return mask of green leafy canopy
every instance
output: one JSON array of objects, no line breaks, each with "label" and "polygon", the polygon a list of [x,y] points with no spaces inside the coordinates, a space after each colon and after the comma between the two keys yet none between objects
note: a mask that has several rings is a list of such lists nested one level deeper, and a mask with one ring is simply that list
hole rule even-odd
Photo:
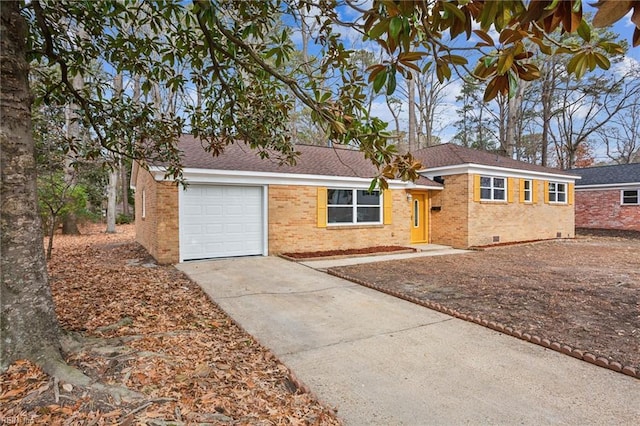
[{"label": "green leafy canopy", "polygon": [[[399,77],[408,78],[433,63],[439,81],[450,79],[454,72],[464,72],[487,81],[485,100],[510,93],[519,80],[536,80],[541,73],[529,58],[561,51],[574,56],[567,70],[579,77],[589,70],[609,67],[608,55],[621,52],[617,44],[592,44],[590,27],[582,15],[582,1],[478,1],[374,0],[366,10],[359,2],[331,0],[312,2],[293,0],[196,0],[191,3],[174,0],[146,2],[137,0],[109,1],[38,0],[24,3],[22,10],[29,28],[29,58],[41,84],[35,101],[52,105],[78,104],[79,115],[95,142],[86,153],[90,156],[104,155],[105,150],[149,163],[166,165],[168,175],[181,179],[180,157],[176,142],[180,134],[187,131],[202,139],[213,155],[221,152],[227,144],[241,141],[258,150],[261,156],[294,163],[297,154],[290,140],[289,117],[296,103],[305,106],[313,120],[333,142],[358,146],[379,169],[378,182],[383,187],[388,178],[416,179],[420,164],[397,153],[389,142],[384,123],[370,116],[364,104],[367,85],[391,95],[396,89]],[[291,59],[296,50],[292,28],[302,21],[315,20],[318,66],[311,70],[291,65]],[[385,54],[383,60],[363,72],[350,59],[354,52],[344,44],[340,31],[346,28],[361,34],[364,40],[378,45]],[[613,1],[600,1],[593,23],[606,26],[625,15],[613,11]],[[577,34],[582,43],[568,47],[559,45],[548,35],[557,30]],[[120,72],[128,84],[121,96],[114,96],[113,75]],[[639,1],[628,1],[619,10],[634,10],[632,21],[640,26]],[[450,40],[478,38],[476,45],[457,50]],[[86,80],[83,89],[75,89],[70,81],[78,73]],[[470,52],[483,56],[473,70],[468,65]],[[166,93],[171,107],[161,106],[156,100],[158,92]],[[134,98],[131,87],[132,81],[139,81],[141,94]],[[493,28],[501,34],[496,42],[488,34]],[[344,16],[356,16],[346,23]]]}]

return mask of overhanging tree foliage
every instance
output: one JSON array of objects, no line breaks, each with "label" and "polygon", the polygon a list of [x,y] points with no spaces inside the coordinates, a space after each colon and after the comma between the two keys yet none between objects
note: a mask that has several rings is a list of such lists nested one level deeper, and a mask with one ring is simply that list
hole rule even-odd
[{"label": "overhanging tree foliage", "polygon": [[[1,102],[2,194],[2,266],[1,371],[18,358],[28,358],[40,364],[49,374],[64,375],[66,380],[84,383],[89,379],[67,370],[60,355],[59,331],[48,284],[36,201],[34,151],[31,120],[32,104],[77,105],[77,115],[95,143],[83,147],[87,156],[97,158],[109,150],[118,156],[165,164],[168,175],[180,178],[180,156],[174,142],[185,129],[204,140],[210,153],[219,154],[228,143],[246,143],[263,155],[289,162],[295,161],[296,150],[290,142],[287,125],[294,98],[309,109],[311,118],[333,142],[356,145],[380,169],[381,187],[391,177],[414,179],[419,165],[408,155],[400,157],[386,140],[385,123],[368,115],[366,104],[366,85],[393,94],[399,73],[409,79],[412,72],[422,71],[415,63],[429,57],[441,81],[449,77],[453,68],[469,66],[465,58],[450,47],[449,39],[478,37],[484,41],[468,48],[483,55],[474,73],[489,82],[484,99],[508,95],[519,79],[535,79],[540,74],[528,60],[533,54],[524,42],[528,40],[543,53],[566,48],[552,43],[545,36],[557,28],[580,34],[584,45],[568,49],[574,57],[571,73],[608,65],[597,56],[601,50],[617,50],[615,45],[590,45],[582,15],[582,1],[402,1],[374,1],[368,10],[355,0],[221,1],[117,1],[33,0],[2,2],[0,31],[2,92]],[[283,18],[301,16],[300,10],[316,18],[319,67],[311,77],[301,68],[284,67],[295,48],[288,31],[274,32]],[[341,37],[341,28],[361,33],[365,40],[381,45],[387,56],[370,68],[368,76],[359,71]],[[596,19],[605,25],[623,17],[617,12],[634,9],[633,21],[640,26],[639,2],[600,1]],[[114,73],[122,73],[124,79],[141,81],[141,98],[135,102],[130,92],[118,97],[113,94],[112,82]],[[168,91],[176,107],[162,110],[153,100],[153,87]],[[31,93],[27,77],[30,63],[36,63],[43,90]],[[352,9],[359,18],[345,22],[340,7]],[[487,33],[493,27],[502,35],[496,45]],[[71,83],[76,75],[82,74],[85,83],[80,89]],[[67,29],[80,24],[87,31],[83,36]],[[639,30],[635,30],[634,43],[640,42]],[[97,63],[103,72],[94,72]]]}]

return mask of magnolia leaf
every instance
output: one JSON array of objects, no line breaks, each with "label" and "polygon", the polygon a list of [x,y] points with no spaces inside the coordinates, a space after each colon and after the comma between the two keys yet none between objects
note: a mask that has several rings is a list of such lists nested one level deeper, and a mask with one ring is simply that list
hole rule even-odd
[{"label": "magnolia leaf", "polygon": [[444,2],[443,1],[442,5],[446,12],[451,14],[455,16],[458,20],[463,22],[466,21],[466,17],[462,11],[452,3]]},{"label": "magnolia leaf", "polygon": [[545,6],[545,10],[552,10],[556,8],[560,0],[553,0],[546,8]]},{"label": "magnolia leaf", "polygon": [[586,71],[587,63],[586,55],[583,51],[579,53],[575,54],[575,56],[571,59],[567,65],[567,70],[571,73],[575,74],[576,78],[579,79],[583,76]]},{"label": "magnolia leaf", "polygon": [[522,40],[523,36],[520,32],[508,28],[503,30],[500,34],[499,41],[503,44],[507,44],[511,43],[515,41]]},{"label": "magnolia leaf", "polygon": [[572,50],[564,46],[560,46],[555,50],[555,54],[567,54],[574,53]]},{"label": "magnolia leaf", "polygon": [[565,31],[572,32],[576,32],[580,25],[583,20],[581,11],[579,12],[572,12],[565,16],[565,19],[563,23]]},{"label": "magnolia leaf", "polygon": [[485,103],[493,99],[498,95],[500,82],[502,81],[500,76],[496,76],[491,80],[490,80],[486,87],[483,99]]},{"label": "magnolia leaf", "polygon": [[587,22],[583,19],[579,26],[577,30],[578,35],[584,40],[588,42],[591,40],[591,29]]},{"label": "magnolia leaf", "polygon": [[600,68],[605,70],[609,69],[611,64],[610,63],[609,59],[605,56],[598,52],[594,52],[593,56],[597,64]]},{"label": "magnolia leaf", "polygon": [[396,16],[391,19],[389,23],[389,34],[392,39],[397,40],[402,29],[403,25],[403,23],[402,18]]},{"label": "magnolia leaf", "polygon": [[444,55],[442,58],[455,65],[465,65],[469,62],[468,61],[465,57],[457,55]]},{"label": "magnolia leaf", "polygon": [[341,122],[334,120],[331,121],[331,126],[338,134],[342,134],[346,133],[346,129],[345,125]]},{"label": "magnolia leaf", "polygon": [[387,20],[383,20],[372,28],[367,34],[370,39],[375,40],[379,38],[382,34],[388,30],[389,26],[389,21]]},{"label": "magnolia leaf", "polygon": [[367,68],[367,71],[371,71],[368,78],[368,82],[371,83],[381,71],[385,70],[386,68],[384,65],[376,64]]},{"label": "magnolia leaf", "polygon": [[497,73],[500,75],[504,74],[510,69],[513,64],[513,57],[510,51],[506,51],[501,54],[498,60],[497,67]]},{"label": "magnolia leaf", "polygon": [[618,0],[614,1],[610,0],[602,0],[594,5],[598,10],[595,15],[592,22],[594,27],[606,27],[611,25],[619,20],[626,15],[633,5],[633,0]]},{"label": "magnolia leaf", "polygon": [[388,73],[387,86],[387,90],[386,95],[390,95],[394,93],[396,88],[396,73],[394,72],[390,72]]},{"label": "magnolia leaf", "polygon": [[587,64],[587,66],[591,71],[595,69],[596,65],[596,60],[594,56],[593,52],[588,52],[585,56]]},{"label": "magnolia leaf", "polygon": [[[419,73],[422,72],[422,71],[419,66],[412,62],[408,62],[403,60],[398,61],[404,66],[412,69]],[[409,76],[411,75],[409,72]]]},{"label": "magnolia leaf", "polygon": [[451,75],[451,70],[446,62],[439,62],[436,67],[436,74],[438,79],[440,83],[442,83],[446,80],[450,79]]},{"label": "magnolia leaf", "polygon": [[386,82],[387,78],[387,74],[388,72],[386,68],[385,69],[380,71],[376,76],[373,83],[373,88],[374,92],[378,93],[384,85]]},{"label": "magnolia leaf", "polygon": [[401,61],[415,61],[420,60],[420,59],[429,54],[426,52],[404,52],[398,55],[398,59]]},{"label": "magnolia leaf", "polygon": [[495,44],[492,38],[488,35],[486,31],[480,30],[474,30],[473,32],[479,37],[486,42],[488,46],[494,46]]}]

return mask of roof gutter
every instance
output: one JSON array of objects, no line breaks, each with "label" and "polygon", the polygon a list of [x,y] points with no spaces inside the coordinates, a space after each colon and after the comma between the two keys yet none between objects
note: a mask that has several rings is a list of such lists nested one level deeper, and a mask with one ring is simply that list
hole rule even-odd
[{"label": "roof gutter", "polygon": [[460,174],[484,174],[494,176],[524,178],[544,178],[556,180],[562,182],[573,182],[582,178],[576,175],[570,174],[557,173],[534,171],[508,168],[469,163],[471,164],[464,164],[436,167],[421,169],[419,173],[431,179],[437,176],[442,176]]},{"label": "roof gutter", "polygon": [[[357,188],[368,188],[373,178],[301,174],[246,171],[228,170],[185,168],[182,173],[187,184],[207,184],[248,185],[265,185],[269,184],[280,185],[325,186],[347,186]],[[412,182],[397,180],[388,180],[389,189],[407,189],[442,190],[442,186],[430,185],[418,185]],[[174,178],[165,178],[166,168],[153,166],[148,169],[156,181],[174,181]]]}]

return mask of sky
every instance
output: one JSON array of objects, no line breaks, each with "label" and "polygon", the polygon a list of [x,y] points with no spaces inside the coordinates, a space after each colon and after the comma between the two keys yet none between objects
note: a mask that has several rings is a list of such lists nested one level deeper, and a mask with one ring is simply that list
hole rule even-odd
[{"label": "sky", "polygon": [[[454,79],[449,84],[444,92],[445,96],[443,100],[440,113],[437,118],[436,133],[443,142],[448,142],[456,132],[452,124],[457,120],[457,114],[453,113],[459,106],[456,99],[460,92],[462,85],[460,80]],[[620,65],[615,65],[611,71],[617,75],[622,73],[627,67],[640,64],[640,47],[630,48],[625,58]],[[630,43],[635,26],[630,20],[631,12],[629,14],[617,22],[613,27],[613,31],[620,34],[620,38],[626,40]],[[392,123],[393,117],[383,96],[379,96],[374,103],[372,110],[373,114],[387,122]],[[361,35],[353,30],[346,28],[340,28],[339,31],[345,44],[360,48],[367,48],[367,44],[363,44]],[[400,112],[400,126],[402,130],[406,130],[408,122],[406,100]],[[341,17],[347,20],[352,20],[358,16],[356,11],[346,9],[340,9]],[[369,5],[371,0],[361,0],[360,4],[366,9]],[[594,8],[587,3],[584,8],[588,12],[595,12]],[[470,58],[469,64],[472,69],[475,65],[474,60]],[[294,34],[294,41],[300,42],[299,35]],[[469,43],[464,40],[460,40],[455,43]],[[470,44],[475,44],[478,40],[472,39]],[[602,156],[601,152],[596,155]],[[494,32],[495,38],[498,34]]]}]

